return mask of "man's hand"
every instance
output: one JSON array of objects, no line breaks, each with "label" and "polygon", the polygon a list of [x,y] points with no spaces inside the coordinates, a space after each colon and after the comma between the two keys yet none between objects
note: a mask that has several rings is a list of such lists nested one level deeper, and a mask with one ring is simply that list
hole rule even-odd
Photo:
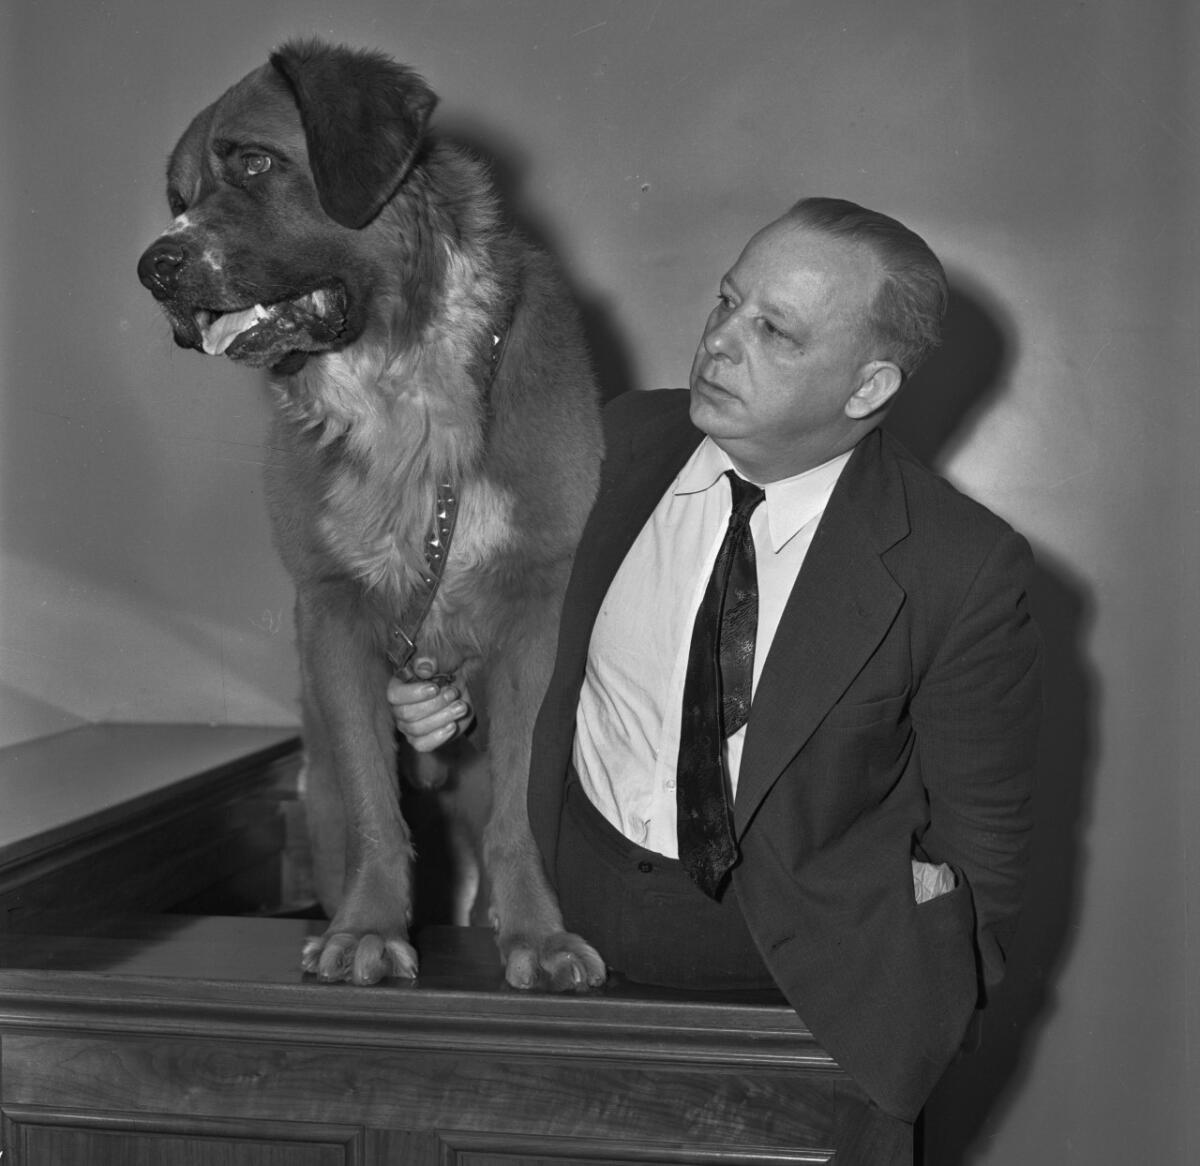
[{"label": "man's hand", "polygon": [[474,721],[469,692],[454,683],[440,687],[426,679],[437,671],[434,662],[425,658],[416,661],[412,667],[418,678],[410,683],[394,677],[388,684],[387,698],[391,706],[396,727],[405,737],[414,750],[425,753],[430,752],[466,732]]}]

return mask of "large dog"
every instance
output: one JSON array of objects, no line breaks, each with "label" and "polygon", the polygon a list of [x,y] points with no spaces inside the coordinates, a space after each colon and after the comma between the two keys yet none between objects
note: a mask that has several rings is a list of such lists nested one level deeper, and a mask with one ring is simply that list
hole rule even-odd
[{"label": "large dog", "polygon": [[276,544],[296,586],[308,811],[319,891],[332,922],[304,951],[304,966],[322,979],[365,983],[417,974],[417,956],[409,941],[413,846],[399,808],[395,733],[386,699],[388,679],[419,651],[485,701],[492,803],[482,845],[501,960],[514,987],[576,988],[603,982],[604,962],[580,937],[567,933],[527,823],[525,797],[533,719],[547,685],[570,558],[595,492],[602,449],[597,398],[576,313],[552,263],[504,220],[484,163],[462,148],[425,133],[436,97],[417,74],[384,56],[310,41],[287,44],[192,120],[168,162],[168,201],[175,220],[139,261],[139,275],[166,312],[178,344],[268,370],[276,406],[268,447],[268,495]]}]

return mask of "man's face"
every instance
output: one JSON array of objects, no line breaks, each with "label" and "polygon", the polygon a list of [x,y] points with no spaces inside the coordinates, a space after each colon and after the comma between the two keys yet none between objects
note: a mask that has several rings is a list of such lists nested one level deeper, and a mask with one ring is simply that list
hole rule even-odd
[{"label": "man's face", "polygon": [[742,470],[763,484],[804,471],[851,447],[862,433],[862,421],[846,413],[847,403],[863,383],[864,370],[872,358],[867,312],[883,271],[869,249],[780,221],[756,233],[721,283],[718,301],[710,314],[690,372],[691,420],[718,443]]}]

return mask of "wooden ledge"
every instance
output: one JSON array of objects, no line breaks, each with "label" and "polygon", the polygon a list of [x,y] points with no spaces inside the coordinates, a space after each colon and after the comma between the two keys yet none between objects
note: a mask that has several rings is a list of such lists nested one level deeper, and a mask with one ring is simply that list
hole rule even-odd
[{"label": "wooden ledge", "polygon": [[655,991],[619,981],[588,995],[555,996],[514,991],[504,986],[492,936],[485,929],[429,928],[414,936],[423,965],[418,982],[361,988],[318,983],[297,969],[303,938],[320,924],[295,919],[182,918],[145,920],[83,938],[0,936],[0,1102],[9,1144],[26,1166],[78,1161],[103,1166],[182,1161],[241,1166],[303,1161],[314,1166],[518,1166],[592,1166],[627,1163],[643,1166],[791,1166],[829,1162],[837,1108],[851,1093],[847,1079],[784,1003],[764,998]]},{"label": "wooden ledge", "polygon": [[218,784],[235,782],[247,772],[258,771],[299,748],[295,729],[181,724],[105,724],[86,726],[0,749],[0,802],[5,810],[0,821],[0,869],[35,853],[110,827],[113,823]]},{"label": "wooden ledge", "polygon": [[299,764],[299,741],[291,729],[130,724],[89,726],[0,750],[0,930],[45,928],[52,919],[59,928],[125,912],[151,912],[167,909],[279,852],[285,844],[281,800],[294,795]]},{"label": "wooden ledge", "polygon": [[402,1047],[478,1053],[528,1052],[543,1056],[635,1059],[664,1063],[772,1066],[818,1071],[837,1069],[786,1002],[770,993],[680,993],[617,981],[595,993],[562,995],[517,992],[504,984],[491,932],[481,928],[430,927],[416,935],[423,968],[417,983],[395,982],[368,988],[322,984],[299,970],[298,959],[305,935],[321,931],[322,924],[305,920],[162,916],[114,922],[103,934],[74,937],[15,936],[0,938],[0,1026],[7,1030],[30,1028],[148,1035],[169,1034],[364,1048]]},{"label": "wooden ledge", "polygon": [[505,985],[493,937],[486,929],[432,927],[416,932],[421,978],[366,988],[321,984],[298,967],[304,939],[325,927],[321,920],[235,915],[225,890],[256,885],[262,862],[286,854],[299,758],[297,741],[287,731],[105,725],[0,752],[0,790],[11,813],[0,830],[0,1142],[27,1166],[76,1161],[102,1166],[181,1161],[246,1166],[302,1161],[317,1166],[563,1164],[636,1163],[640,1166],[784,1166],[829,1162],[838,1106],[852,1094],[846,1078],[779,995],[668,992],[617,981],[580,996],[521,993]]}]

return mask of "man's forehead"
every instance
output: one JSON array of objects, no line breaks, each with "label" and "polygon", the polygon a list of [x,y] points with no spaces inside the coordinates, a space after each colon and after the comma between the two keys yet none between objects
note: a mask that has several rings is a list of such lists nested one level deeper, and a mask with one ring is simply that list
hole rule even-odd
[{"label": "man's forehead", "polygon": [[870,303],[884,274],[882,265],[870,246],[783,220],[768,225],[752,237],[729,275],[735,280],[748,273],[780,298],[795,299],[805,306],[835,308],[864,306]]}]

